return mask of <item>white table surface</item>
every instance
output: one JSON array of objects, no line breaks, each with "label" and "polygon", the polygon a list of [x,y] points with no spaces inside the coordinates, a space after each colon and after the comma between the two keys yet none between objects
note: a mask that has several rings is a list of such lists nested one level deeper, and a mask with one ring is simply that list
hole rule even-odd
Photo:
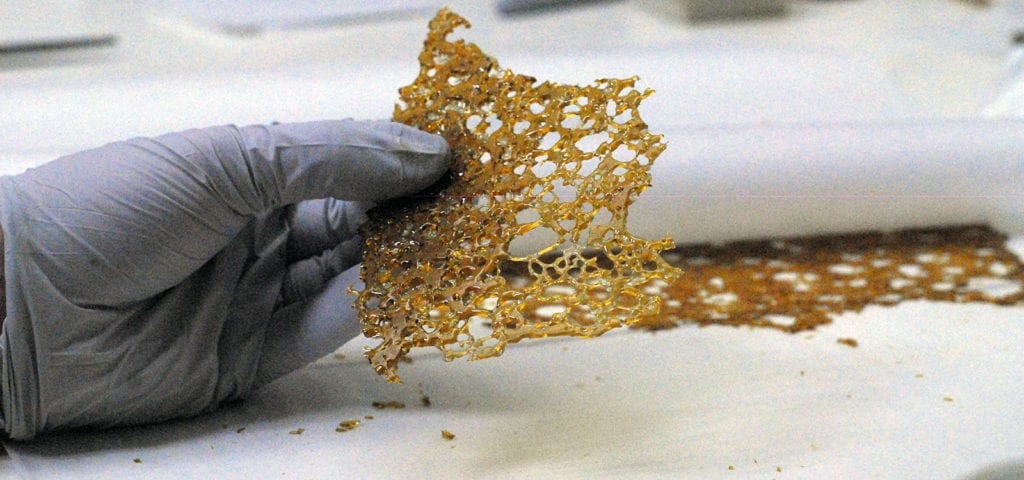
[{"label": "white table surface", "polygon": [[[555,473],[568,477],[633,475],[772,478],[956,478],[990,465],[1023,458],[1020,423],[1021,310],[917,304],[847,316],[814,335],[791,336],[731,329],[683,329],[658,335],[624,334],[587,342],[559,341],[512,349],[505,359],[471,365],[442,365],[428,352],[403,371],[411,383],[405,387],[384,386],[350,353],[348,360],[303,370],[252,402],[230,408],[204,419],[76,440],[51,462],[80,477],[70,461],[89,459],[97,477],[132,477],[132,469],[105,470],[112,455],[154,474],[185,471],[197,476],[222,466],[219,477],[253,477],[282,460],[291,464],[283,478],[305,478],[303,471],[361,472],[381,477],[414,473],[521,476]],[[241,37],[212,32],[136,6],[102,5],[92,11],[122,38],[116,48],[0,57],[0,149],[2,168],[7,172],[108,140],[188,126],[189,110],[173,106],[189,100],[188,85],[216,85],[228,92],[239,78],[266,88],[320,82],[313,92],[349,85],[374,92],[371,78],[316,78],[314,73],[373,71],[380,65],[410,73],[425,30],[426,16]],[[1006,22],[956,0],[793,2],[784,18],[695,25],[657,16],[634,2],[616,2],[551,14],[504,19],[496,15],[489,2],[448,2],[475,25],[466,35],[498,58],[591,57],[634,47],[680,51],[771,51],[789,60],[804,55],[857,59],[876,84],[892,86],[883,102],[927,118],[976,116],[1000,93],[1008,51]],[[267,99],[267,110],[205,106],[194,121],[265,121],[387,114],[392,96],[351,100],[354,107],[301,103],[286,112],[280,108],[304,94],[281,90],[282,99]],[[367,402],[393,396],[416,403],[419,382],[428,387],[438,408],[392,411],[341,438],[355,444],[333,451],[310,450],[319,440],[335,441],[332,421],[367,413]],[[136,110],[94,112],[108,95],[154,92],[171,85],[173,96],[132,98]],[[259,451],[231,428],[245,424],[260,438],[283,445],[279,453]],[[388,448],[420,456],[395,463],[367,461],[388,458]],[[0,479],[17,478],[9,457],[0,456]],[[833,342],[840,336],[856,336],[863,346],[852,350]],[[554,375],[543,369],[549,359],[564,361],[565,371]],[[440,428],[451,428],[460,438],[448,444],[438,438]],[[148,101],[156,112],[174,111],[171,117],[145,114]],[[286,431],[305,426],[309,433],[294,437]],[[211,450],[196,463],[197,448]],[[310,389],[302,395],[290,395],[291,388]],[[126,442],[143,441],[139,450]]]},{"label": "white table surface", "polygon": [[[911,302],[893,308],[873,307],[811,333],[794,335],[735,327],[687,327],[655,333],[621,331],[591,340],[558,339],[517,345],[496,361],[443,363],[433,352],[419,352],[399,370],[406,383],[393,386],[376,377],[354,344],[344,350],[345,358],[312,366],[282,379],[247,401],[199,418],[146,427],[53,436],[16,448],[26,470],[39,479],[318,478],[737,478],[819,479],[824,478],[961,479],[1006,462],[1024,462],[1024,410],[1018,407],[1024,393],[1022,308]],[[335,432],[339,421],[359,418],[363,424],[349,432]],[[374,401],[404,401],[404,409],[376,410]],[[836,342],[840,338],[855,338],[860,344],[854,349]],[[441,438],[442,429],[457,435],[451,442]],[[421,394],[429,396],[431,407],[421,406]]]}]

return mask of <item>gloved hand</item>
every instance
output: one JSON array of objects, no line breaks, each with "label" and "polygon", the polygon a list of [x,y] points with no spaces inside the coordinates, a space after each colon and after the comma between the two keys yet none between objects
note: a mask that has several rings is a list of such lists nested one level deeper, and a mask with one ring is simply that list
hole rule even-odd
[{"label": "gloved hand", "polygon": [[17,176],[0,179],[0,219],[6,237],[8,314],[2,340],[4,428],[13,438],[28,438],[42,431],[72,427],[143,423],[198,413],[249,391],[327,354],[360,332],[348,288],[359,281],[360,242],[356,229],[374,202],[415,193],[435,182],[448,167],[448,146],[442,138],[391,122],[329,121],[239,128],[225,126],[126,141],[65,157]]}]

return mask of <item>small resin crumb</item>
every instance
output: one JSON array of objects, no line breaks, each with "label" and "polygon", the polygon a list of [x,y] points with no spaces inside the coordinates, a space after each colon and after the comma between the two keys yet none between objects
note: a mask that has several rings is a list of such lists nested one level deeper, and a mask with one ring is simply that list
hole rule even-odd
[{"label": "small resin crumb", "polygon": [[377,409],[400,409],[405,408],[405,404],[403,402],[393,401],[387,401],[385,402],[379,401],[372,402],[372,406]]},{"label": "small resin crumb", "polygon": [[142,460],[139,458],[134,458],[133,461],[135,463],[142,463]]},{"label": "small resin crumb", "polygon": [[347,432],[352,430],[357,427],[360,423],[360,421],[356,419],[348,420],[341,421],[338,425],[335,430],[337,432]]},{"label": "small resin crumb", "polygon": [[373,420],[375,417],[372,415],[365,415],[364,418],[365,419],[369,420]]},{"label": "small resin crumb", "polygon": [[841,338],[837,339],[837,343],[838,343],[849,346],[850,347],[855,348],[859,345],[858,344],[857,340],[852,338]]},{"label": "small resin crumb", "polygon": [[954,401],[954,399],[953,398],[949,396],[945,396],[943,399],[944,402],[948,402],[950,403]]},{"label": "small resin crumb", "polygon": [[734,470],[734,466],[733,465],[729,465],[728,468],[729,471]]},{"label": "small resin crumb", "polygon": [[345,355],[344,354],[336,353],[333,356],[334,359],[341,360],[345,359]]},{"label": "small resin crumb", "polygon": [[454,440],[457,436],[451,432],[447,430],[442,430],[441,433],[442,438],[446,440]]},{"label": "small resin crumb", "polygon": [[776,468],[776,472],[782,473],[780,472],[782,471],[781,466],[779,466]]},{"label": "small resin crumb", "polygon": [[917,373],[916,375],[915,373],[915,378],[923,378],[924,376],[924,374],[922,373]]},{"label": "small resin crumb", "polygon": [[289,434],[296,435],[300,435],[304,433],[305,429],[303,428],[298,428],[295,430],[293,430],[289,432]]}]

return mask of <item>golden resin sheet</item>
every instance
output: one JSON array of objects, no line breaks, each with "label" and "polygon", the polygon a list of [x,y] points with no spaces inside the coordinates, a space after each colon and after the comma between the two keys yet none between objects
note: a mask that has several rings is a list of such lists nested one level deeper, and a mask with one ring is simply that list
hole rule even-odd
[{"label": "golden resin sheet", "polygon": [[[868,304],[890,305],[910,299],[1021,304],[1024,267],[1004,246],[1005,237],[983,226],[972,226],[674,247],[670,239],[644,240],[625,230],[628,208],[651,181],[650,166],[665,147],[660,136],[650,133],[638,112],[639,103],[652,92],[634,89],[635,79],[599,80],[588,86],[559,85],[504,70],[475,45],[447,39],[457,27],[469,27],[463,18],[443,9],[431,23],[416,81],[401,90],[395,120],[444,136],[453,148],[454,164],[447,182],[430,195],[374,209],[362,231],[365,241],[362,288],[356,303],[366,335],[381,342],[366,353],[376,372],[397,382],[397,365],[411,348],[429,346],[440,349],[447,360],[465,356],[475,360],[499,355],[509,342],[556,335],[591,337],[625,325],[653,330],[689,323],[761,326],[796,332],[829,322],[834,314],[861,309]],[[548,246],[538,251],[523,251],[523,244]]]},{"label": "golden resin sheet", "polygon": [[[367,355],[377,372],[395,381],[397,361],[413,346],[435,346],[449,359],[465,356],[476,359],[499,355],[509,341],[553,335],[595,336],[657,310],[661,298],[641,288],[655,278],[671,282],[679,272],[664,262],[659,253],[672,246],[671,240],[650,241],[634,237],[625,230],[628,207],[651,182],[649,167],[665,146],[660,137],[649,132],[636,108],[651,92],[634,89],[635,79],[604,79],[587,86],[559,85],[506,71],[474,45],[446,38],[458,27],[469,25],[464,19],[445,9],[433,20],[420,60],[421,71],[413,84],[401,89],[394,120],[445,136],[451,145],[454,159],[449,186],[427,200],[375,210],[364,228],[363,288],[356,303],[367,336],[382,339]],[[537,252],[517,252],[517,238],[540,240],[549,246]],[[502,272],[519,266],[529,273],[524,281],[510,282]],[[545,316],[527,310],[533,305],[543,305]]]}]

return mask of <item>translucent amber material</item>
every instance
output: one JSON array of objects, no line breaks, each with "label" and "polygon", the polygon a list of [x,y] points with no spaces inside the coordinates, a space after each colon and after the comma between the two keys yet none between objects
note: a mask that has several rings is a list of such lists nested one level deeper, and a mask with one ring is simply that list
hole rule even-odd
[{"label": "translucent amber material", "polygon": [[[527,338],[554,335],[595,336],[657,310],[661,297],[644,292],[642,286],[656,279],[671,281],[679,274],[659,254],[674,244],[668,239],[650,241],[632,236],[625,230],[628,207],[651,182],[649,166],[665,148],[660,136],[651,134],[636,109],[651,92],[634,89],[635,79],[604,79],[587,86],[560,85],[505,71],[473,44],[447,39],[456,27],[469,25],[464,19],[445,9],[433,20],[420,60],[421,70],[413,84],[402,88],[393,119],[447,137],[455,157],[449,185],[427,199],[374,210],[363,230],[365,241],[362,288],[356,304],[367,336],[381,339],[367,354],[375,370],[395,382],[397,363],[411,347],[434,346],[448,359],[464,356],[477,359],[499,355],[508,343]],[[516,252],[518,238],[547,245],[538,251]],[[510,268],[528,272],[524,280],[510,283],[503,273]]]}]

